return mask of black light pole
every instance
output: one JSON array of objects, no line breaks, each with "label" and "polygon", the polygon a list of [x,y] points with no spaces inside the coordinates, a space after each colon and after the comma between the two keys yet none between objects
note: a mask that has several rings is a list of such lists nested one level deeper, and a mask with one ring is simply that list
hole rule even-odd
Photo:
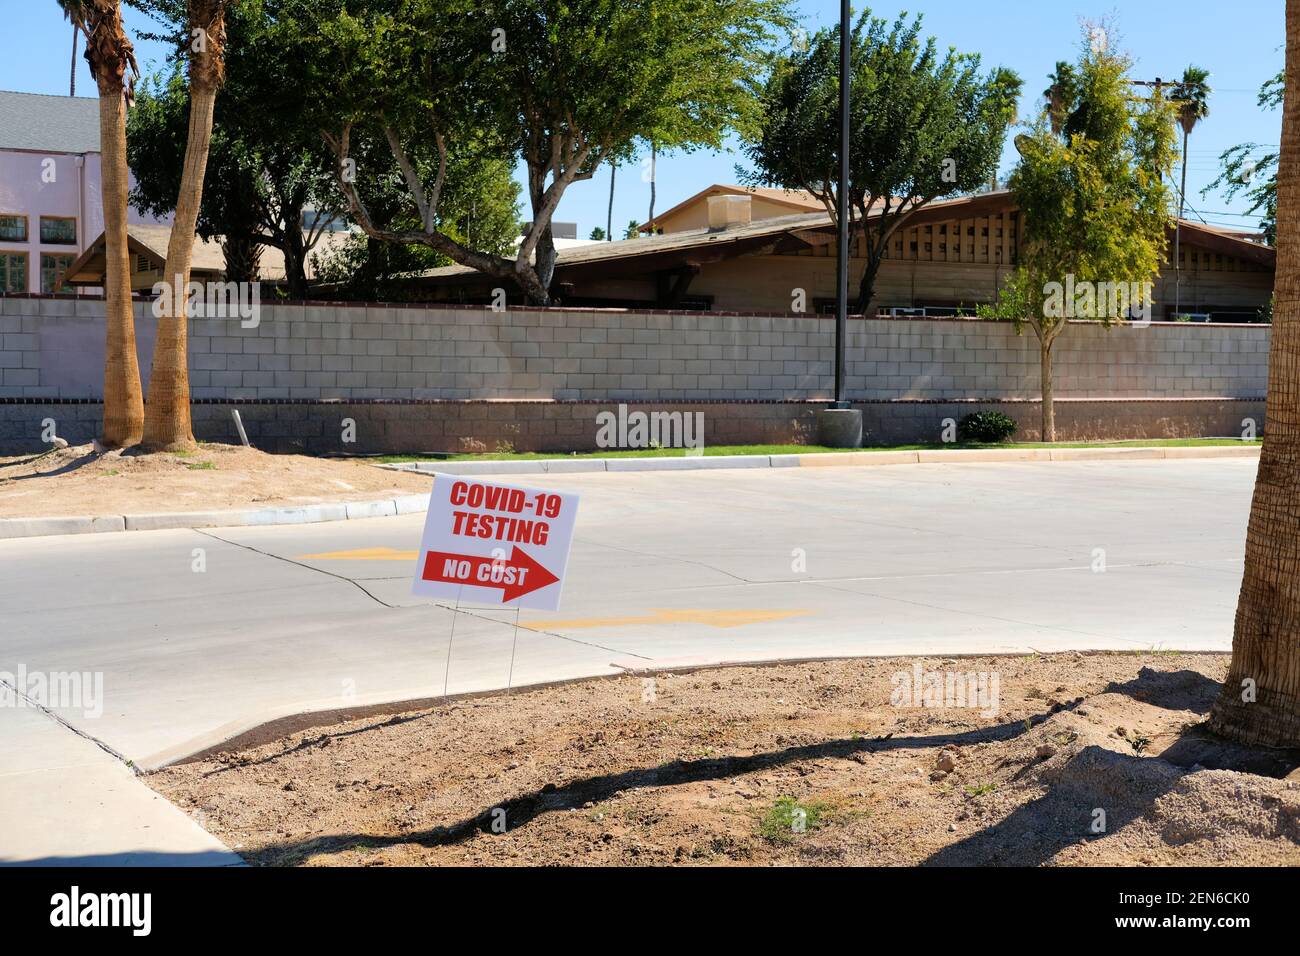
[{"label": "black light pole", "polygon": [[838,189],[838,236],[837,295],[835,337],[835,401],[831,407],[837,409],[851,408],[846,397],[846,352],[850,234],[848,189],[849,179],[850,102],[850,0],[841,0],[840,77],[840,175]]}]

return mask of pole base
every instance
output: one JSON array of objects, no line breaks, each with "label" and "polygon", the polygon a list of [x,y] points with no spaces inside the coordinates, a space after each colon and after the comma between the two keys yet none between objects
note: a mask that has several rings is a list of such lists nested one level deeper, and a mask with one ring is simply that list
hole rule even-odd
[{"label": "pole base", "polygon": [[862,446],[863,436],[863,415],[860,409],[831,407],[819,411],[817,416],[818,434],[818,442],[821,446],[836,448],[858,448]]}]

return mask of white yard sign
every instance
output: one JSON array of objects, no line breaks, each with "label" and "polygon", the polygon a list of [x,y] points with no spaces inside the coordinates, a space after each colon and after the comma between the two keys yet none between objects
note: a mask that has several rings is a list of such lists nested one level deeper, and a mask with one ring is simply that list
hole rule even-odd
[{"label": "white yard sign", "polygon": [[578,507],[578,495],[493,484],[474,477],[436,474],[411,593],[423,597],[451,598],[468,603],[488,604],[557,611]]}]

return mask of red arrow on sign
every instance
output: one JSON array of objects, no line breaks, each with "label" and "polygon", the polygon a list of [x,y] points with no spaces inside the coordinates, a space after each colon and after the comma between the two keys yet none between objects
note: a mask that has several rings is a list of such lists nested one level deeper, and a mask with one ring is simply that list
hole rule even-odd
[{"label": "red arrow on sign", "polygon": [[503,589],[502,601],[507,603],[531,592],[555,583],[560,579],[515,545],[509,559],[454,554],[445,552],[428,551],[422,576],[424,580]]}]

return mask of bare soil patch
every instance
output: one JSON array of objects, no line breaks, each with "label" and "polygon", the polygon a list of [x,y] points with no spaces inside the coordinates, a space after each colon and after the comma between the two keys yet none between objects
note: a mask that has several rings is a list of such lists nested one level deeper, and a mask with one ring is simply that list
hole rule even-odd
[{"label": "bare soil patch", "polygon": [[[262,746],[167,769],[145,779],[255,865],[625,864],[1000,865],[1300,865],[1300,781],[1295,754],[1244,752],[1217,742],[1198,731],[1228,667],[1226,655],[1069,654],[1020,658],[922,659],[924,671],[997,673],[999,712],[892,706],[893,675],[912,671],[916,659],[880,659],[721,669],[598,680],[461,701],[390,717],[368,717],[301,732]],[[1105,831],[1094,832],[1099,810],[1105,813]]]},{"label": "bare soil patch", "polygon": [[429,492],[430,477],[378,468],[366,462],[290,455],[274,455],[241,446],[202,443],[195,452],[143,454],[130,450],[97,454],[91,444],[55,450],[47,454],[0,458],[0,517],[42,517],[220,510],[363,500]]}]

